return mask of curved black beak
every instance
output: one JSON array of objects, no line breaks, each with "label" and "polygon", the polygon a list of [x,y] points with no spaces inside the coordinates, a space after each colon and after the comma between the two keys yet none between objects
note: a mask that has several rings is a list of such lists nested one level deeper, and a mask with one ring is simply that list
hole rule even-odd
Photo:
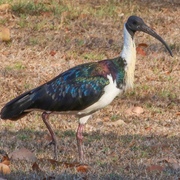
[{"label": "curved black beak", "polygon": [[137,31],[141,31],[150,35],[154,37],[159,40],[163,45],[164,43],[164,45],[172,57],[173,57],[172,51],[171,50],[165,41],[153,30],[148,26],[146,24],[142,24],[144,25],[141,25],[137,27]]}]

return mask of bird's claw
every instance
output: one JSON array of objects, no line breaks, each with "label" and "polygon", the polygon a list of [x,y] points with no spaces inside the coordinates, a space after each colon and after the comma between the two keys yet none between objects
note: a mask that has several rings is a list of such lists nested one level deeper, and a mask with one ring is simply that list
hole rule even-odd
[{"label": "bird's claw", "polygon": [[45,145],[45,148],[47,148],[47,147],[52,145],[55,146],[55,142],[53,140],[51,141]]},{"label": "bird's claw", "polygon": [[49,146],[53,145],[54,147],[54,159],[57,160],[57,147],[56,142],[52,140],[53,141],[50,141],[47,145],[46,143],[45,148],[47,148]]}]

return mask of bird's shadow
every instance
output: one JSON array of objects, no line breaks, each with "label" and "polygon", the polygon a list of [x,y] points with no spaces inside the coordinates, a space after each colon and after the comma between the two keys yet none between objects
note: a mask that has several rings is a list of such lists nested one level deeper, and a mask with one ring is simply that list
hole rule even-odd
[{"label": "bird's shadow", "polygon": [[[178,159],[178,149],[180,146],[180,136],[166,136],[153,134],[147,135],[135,134],[119,135],[112,130],[105,133],[98,131],[94,131],[89,133],[85,132],[84,135],[84,147],[86,159],[91,168],[89,172],[85,174],[80,174],[69,171],[54,171],[52,174],[52,171],[46,168],[46,175],[52,175],[57,179],[67,179],[80,178],[88,177],[89,179],[93,178],[102,179],[131,179],[132,173],[134,176],[146,175],[146,167],[149,162],[157,164],[159,162],[154,159],[167,159],[167,157],[173,157]],[[23,147],[23,146],[28,149],[34,151],[37,156],[41,156],[41,153],[47,152],[48,156],[50,156],[45,158],[51,158],[53,155],[53,151],[51,148],[47,149],[43,148],[48,141],[42,139],[47,136],[47,131],[34,131],[21,129],[21,130],[12,132],[6,129],[0,132],[1,140],[1,149],[6,149],[8,154],[9,153],[16,149]],[[77,156],[76,140],[76,136],[74,130],[62,130],[61,133],[57,133],[58,142],[59,150],[58,155],[62,161],[62,157],[67,158],[63,160],[70,162],[72,159],[72,162],[78,160],[75,158],[70,159],[68,153],[73,157]],[[10,177],[18,178],[22,176],[26,177],[31,178],[32,174],[31,172],[17,171],[19,172],[12,172]],[[180,172],[179,169],[174,170],[168,165],[166,169],[168,176],[176,176]],[[36,174],[33,176],[42,177],[44,178],[45,174]],[[8,138],[13,139],[13,141],[8,139]],[[7,176],[9,180],[9,176],[7,175]],[[6,136],[6,138],[2,137]]]}]

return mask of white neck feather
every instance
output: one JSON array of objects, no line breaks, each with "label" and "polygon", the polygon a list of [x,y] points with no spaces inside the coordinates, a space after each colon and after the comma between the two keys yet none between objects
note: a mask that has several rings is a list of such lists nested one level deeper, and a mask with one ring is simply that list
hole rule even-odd
[{"label": "white neck feather", "polygon": [[125,82],[126,80],[126,89],[133,88],[134,78],[135,65],[136,59],[136,47],[134,41],[131,36],[127,30],[125,24],[124,27],[124,42],[123,49],[120,55],[122,58],[126,60],[127,65],[125,69],[126,73]]}]

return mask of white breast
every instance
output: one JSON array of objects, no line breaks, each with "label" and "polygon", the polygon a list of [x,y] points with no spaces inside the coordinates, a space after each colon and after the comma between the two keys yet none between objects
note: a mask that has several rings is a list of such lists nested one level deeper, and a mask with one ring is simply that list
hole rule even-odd
[{"label": "white breast", "polygon": [[127,65],[125,69],[126,73],[125,77],[126,85],[126,89],[133,88],[134,80],[135,63],[136,61],[136,49],[134,41],[129,33],[126,28],[126,26],[124,26],[124,42],[123,49],[120,55],[122,58],[126,60]]},{"label": "white breast", "polygon": [[110,104],[117,95],[123,92],[124,91],[117,88],[117,84],[115,80],[114,82],[113,79],[111,75],[107,75],[108,80],[109,78],[109,83],[106,87],[105,85],[104,92],[104,94],[102,96],[98,101],[87,108],[79,112],[78,111],[78,115],[88,114],[104,107]]}]

